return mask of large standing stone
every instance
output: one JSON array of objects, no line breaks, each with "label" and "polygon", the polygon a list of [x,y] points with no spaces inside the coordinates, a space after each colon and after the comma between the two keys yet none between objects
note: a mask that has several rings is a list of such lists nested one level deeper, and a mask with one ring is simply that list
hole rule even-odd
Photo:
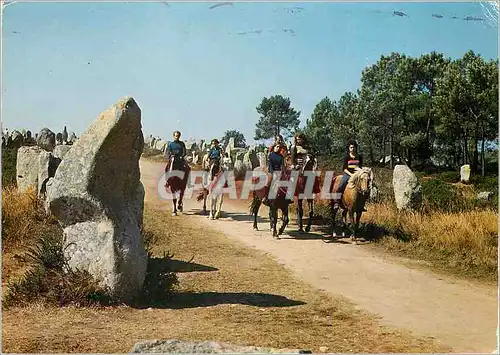
[{"label": "large standing stone", "polygon": [[41,147],[33,146],[24,146],[19,148],[17,152],[16,173],[16,180],[18,189],[21,193],[25,191],[31,186],[38,188],[39,161],[39,157],[42,151]]},{"label": "large standing stone", "polygon": [[407,165],[396,165],[393,174],[393,185],[396,205],[399,210],[415,210],[420,206],[422,199],[421,187],[416,176]]},{"label": "large standing stone", "polygon": [[461,166],[460,171],[460,181],[463,182],[468,183],[470,179],[470,175],[471,169],[469,164]]},{"label": "large standing stone", "polygon": [[53,151],[53,150],[56,145],[56,135],[51,130],[47,128],[43,128],[38,135],[37,140],[37,145],[42,148],[48,151]]},{"label": "large standing stone", "polygon": [[124,301],[129,301],[142,289],[147,265],[147,255],[142,242],[141,233],[144,198],[144,189],[140,181],[139,159],[143,150],[144,140],[141,128],[141,110],[132,98],[125,98],[102,113],[99,117],[78,140],[64,158],[58,168],[54,178],[49,181],[47,201],[51,212],[57,217],[64,229],[65,243],[65,254],[71,267],[87,270],[112,292],[114,296]]}]

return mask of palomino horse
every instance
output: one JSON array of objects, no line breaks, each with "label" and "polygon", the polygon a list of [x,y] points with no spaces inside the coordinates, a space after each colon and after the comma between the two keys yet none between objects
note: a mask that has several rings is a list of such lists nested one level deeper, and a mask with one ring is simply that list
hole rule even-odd
[{"label": "palomino horse", "polygon": [[303,232],[303,205],[302,201],[306,199],[308,204],[309,214],[308,222],[305,231],[309,233],[313,217],[313,199],[311,195],[310,198],[299,198],[299,195],[304,193],[307,182],[309,178],[314,178],[312,193],[316,194],[320,192],[320,181],[318,176],[311,175],[307,176],[306,171],[314,172],[316,171],[317,161],[312,154],[306,154],[304,163],[302,167],[300,167],[295,193],[296,198],[297,196],[298,210],[298,227],[299,232]]},{"label": "palomino horse", "polygon": [[165,174],[174,171],[179,171],[184,174],[183,178],[175,176],[171,176],[167,179],[165,187],[166,189],[170,188],[172,195],[174,195],[173,202],[173,210],[172,215],[175,216],[177,215],[177,211],[182,212],[183,210],[183,199],[189,178],[190,168],[186,161],[183,159],[172,156],[169,162],[165,168]]},{"label": "palomino horse", "polygon": [[[351,235],[351,240],[353,244],[357,244],[356,239],[356,234],[359,226],[359,222],[365,206],[365,202],[368,200],[373,180],[373,173],[371,168],[366,167],[358,170],[351,176],[340,201],[340,206],[343,210],[342,214],[344,227],[347,224],[346,221],[347,214],[349,214]],[[338,208],[334,208],[334,200],[331,200],[332,216],[332,228],[331,233],[332,237],[336,237],[336,234],[334,230],[335,224],[335,219]],[[342,174],[334,178],[331,191],[336,191],[342,177]]]},{"label": "palomino horse", "polygon": [[[224,186],[219,186],[218,183],[224,172],[231,170],[231,159],[225,155],[222,159],[222,164],[217,160],[213,160],[208,167],[208,171],[204,180],[204,187],[196,199],[199,203],[203,198],[203,214],[207,213],[206,201],[208,197],[210,201],[209,219],[217,219],[220,217],[223,200],[223,195],[221,191],[222,187],[227,187],[227,180]],[[204,161],[203,168],[205,168],[206,161]]]},{"label": "palomino horse", "polygon": [[[293,199],[286,199],[287,191],[286,187],[278,187],[275,198],[268,198],[270,227],[274,238],[278,238],[284,231],[289,222],[289,205],[293,203]],[[257,221],[258,212],[264,196],[268,195],[272,185],[269,187],[262,187],[261,189],[253,191],[253,198],[250,207],[251,212],[253,216],[253,226],[254,230],[258,230]],[[291,170],[286,170],[280,175],[280,180],[287,181],[291,178]],[[282,224],[277,232],[278,209],[282,211]],[[266,172],[269,178],[272,176]],[[263,171],[263,168],[256,168],[259,169]]]}]

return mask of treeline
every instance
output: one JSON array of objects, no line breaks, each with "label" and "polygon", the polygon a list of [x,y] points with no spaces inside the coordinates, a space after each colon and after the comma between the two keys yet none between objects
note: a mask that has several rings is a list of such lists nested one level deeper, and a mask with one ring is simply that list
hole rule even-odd
[{"label": "treeline", "polygon": [[[376,165],[385,156],[403,158],[408,165],[417,169],[436,164],[455,169],[463,164],[470,164],[473,171],[485,173],[487,147],[496,145],[498,137],[498,61],[487,61],[470,50],[461,59],[453,60],[435,52],[416,58],[397,53],[381,57],[379,61],[361,72],[361,87],[355,92],[346,92],[337,101],[326,97],[319,102],[304,129],[319,154],[325,157],[341,156],[344,152],[347,140],[353,138],[358,141],[366,161]],[[394,159],[390,159],[391,168]]]}]

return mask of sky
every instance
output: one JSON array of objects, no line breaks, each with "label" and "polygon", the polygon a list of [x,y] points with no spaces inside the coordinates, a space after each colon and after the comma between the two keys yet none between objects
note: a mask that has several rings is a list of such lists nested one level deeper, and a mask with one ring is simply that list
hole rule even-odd
[{"label": "sky", "polygon": [[18,2],[4,7],[2,34],[2,127],[10,129],[30,129],[34,134],[45,126],[58,133],[66,127],[80,136],[103,111],[125,96],[132,96],[141,108],[143,133],[170,139],[174,130],[181,130],[183,140],[220,138],[226,130],[237,130],[243,133],[248,144],[252,144],[259,115],[255,109],[264,97],[279,94],[290,98],[293,107],[301,113],[302,127],[320,100],[326,96],[337,101],[344,92],[357,90],[360,86],[361,73],[364,68],[377,62],[381,55],[397,52],[416,57],[434,50],[454,59],[471,49],[487,60],[498,58],[498,10],[489,3],[415,3],[375,2],[353,3],[321,2],[236,2],[216,7],[216,2],[181,3],[175,2]]}]

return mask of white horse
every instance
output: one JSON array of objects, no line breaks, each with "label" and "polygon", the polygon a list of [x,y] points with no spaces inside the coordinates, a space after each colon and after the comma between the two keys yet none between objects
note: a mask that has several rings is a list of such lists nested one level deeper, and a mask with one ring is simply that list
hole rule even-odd
[{"label": "white horse", "polygon": [[214,162],[210,165],[209,164],[208,159],[204,159],[203,164],[203,168],[205,171],[203,182],[203,190],[199,195],[197,199],[199,201],[203,200],[203,214],[207,214],[206,202],[208,197],[210,204],[209,214],[208,218],[213,219],[211,220],[220,218],[221,211],[223,200],[222,190],[223,186],[219,183],[217,181],[223,173],[232,169],[232,165],[231,158],[225,154],[221,159],[220,166]]}]

